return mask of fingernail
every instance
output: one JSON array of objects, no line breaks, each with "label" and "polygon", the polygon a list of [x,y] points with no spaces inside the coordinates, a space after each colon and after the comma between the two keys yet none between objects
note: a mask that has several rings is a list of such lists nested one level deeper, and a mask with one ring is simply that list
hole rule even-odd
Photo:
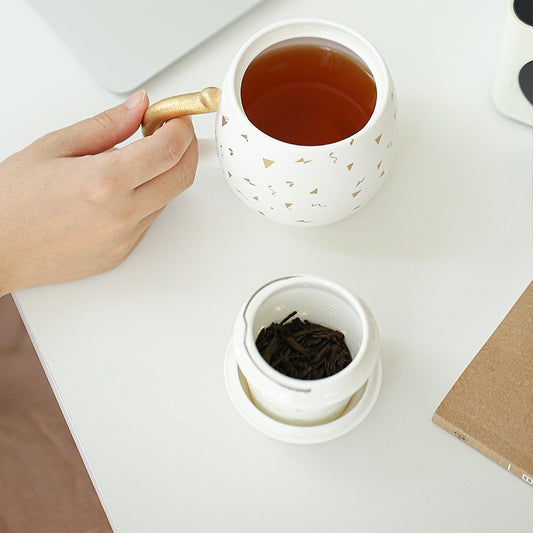
[{"label": "fingernail", "polygon": [[138,106],[144,99],[145,95],[145,90],[141,89],[129,97],[124,103],[125,107],[129,110],[132,110]]}]

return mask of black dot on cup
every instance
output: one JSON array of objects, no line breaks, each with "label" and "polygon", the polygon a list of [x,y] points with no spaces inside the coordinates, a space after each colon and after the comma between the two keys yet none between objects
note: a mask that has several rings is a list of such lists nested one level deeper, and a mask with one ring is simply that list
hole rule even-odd
[{"label": "black dot on cup", "polygon": [[524,95],[531,104],[533,104],[533,60],[524,65],[521,69],[519,73],[519,85]]},{"label": "black dot on cup", "polygon": [[516,15],[519,20],[528,25],[533,27],[533,5],[531,0],[514,0],[513,5],[513,9]]}]

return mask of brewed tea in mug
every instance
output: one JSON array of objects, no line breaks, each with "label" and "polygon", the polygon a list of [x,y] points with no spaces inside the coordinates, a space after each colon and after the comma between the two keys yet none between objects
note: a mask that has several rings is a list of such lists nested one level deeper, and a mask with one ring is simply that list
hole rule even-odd
[{"label": "brewed tea in mug", "polygon": [[377,94],[375,81],[368,67],[356,54],[334,42],[323,39],[289,39],[273,45],[259,54],[246,69],[241,85],[241,101],[248,119],[259,129],[271,137],[291,144],[312,146],[330,144],[349,137],[362,129],[371,117],[375,107]]}]

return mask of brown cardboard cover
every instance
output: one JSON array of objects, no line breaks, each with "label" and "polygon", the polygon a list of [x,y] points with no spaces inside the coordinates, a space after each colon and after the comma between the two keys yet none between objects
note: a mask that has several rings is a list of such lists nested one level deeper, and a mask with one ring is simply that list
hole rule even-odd
[{"label": "brown cardboard cover", "polygon": [[440,426],[533,486],[533,286],[532,282],[457,381],[434,413],[433,422]]}]

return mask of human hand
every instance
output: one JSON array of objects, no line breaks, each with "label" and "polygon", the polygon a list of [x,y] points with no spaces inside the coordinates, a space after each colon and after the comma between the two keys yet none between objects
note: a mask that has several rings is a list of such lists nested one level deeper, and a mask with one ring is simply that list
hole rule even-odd
[{"label": "human hand", "polygon": [[149,102],[144,91],[140,91],[118,106],[86,120],[46,135],[0,163],[0,295],[22,288],[77,279],[112,269],[129,255],[153,221],[168,203],[192,184],[198,160],[197,143],[191,121],[186,117],[171,120],[149,137],[136,141],[118,149],[114,146],[130,137],[138,128]]}]

